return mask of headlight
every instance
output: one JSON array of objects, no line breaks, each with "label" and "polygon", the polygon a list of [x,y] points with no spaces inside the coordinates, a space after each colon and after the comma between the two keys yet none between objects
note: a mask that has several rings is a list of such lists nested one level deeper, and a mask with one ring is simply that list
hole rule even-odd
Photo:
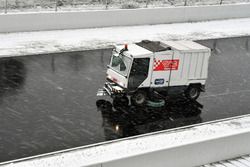
[{"label": "headlight", "polygon": [[106,77],[111,80],[112,80],[112,77],[111,76],[107,74],[107,76]]}]

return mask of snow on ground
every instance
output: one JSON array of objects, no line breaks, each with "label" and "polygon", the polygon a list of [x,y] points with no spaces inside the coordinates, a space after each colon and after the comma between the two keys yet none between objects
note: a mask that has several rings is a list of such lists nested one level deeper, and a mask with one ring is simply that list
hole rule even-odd
[{"label": "snow on ground", "polygon": [[115,44],[130,43],[145,39],[154,40],[193,40],[217,38],[240,36],[246,36],[250,35],[250,18],[245,18],[243,19],[237,19],[214,21],[191,23],[165,24],[159,25],[132,26],[126,27],[114,27],[90,29],[64,30],[50,31],[32,32],[8,33],[0,34],[0,56],[3,57],[27,55],[36,54],[58,52],[73,51],[94,49],[110,47]]}]

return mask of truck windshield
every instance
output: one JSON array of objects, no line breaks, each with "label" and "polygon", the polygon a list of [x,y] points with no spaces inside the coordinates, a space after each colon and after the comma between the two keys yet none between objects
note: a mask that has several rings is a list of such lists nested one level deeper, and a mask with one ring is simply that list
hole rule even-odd
[{"label": "truck windshield", "polygon": [[118,53],[115,51],[113,51],[113,55],[112,55],[110,67],[117,72],[123,75],[123,76],[127,76],[128,74],[128,73],[132,60],[128,57]]}]

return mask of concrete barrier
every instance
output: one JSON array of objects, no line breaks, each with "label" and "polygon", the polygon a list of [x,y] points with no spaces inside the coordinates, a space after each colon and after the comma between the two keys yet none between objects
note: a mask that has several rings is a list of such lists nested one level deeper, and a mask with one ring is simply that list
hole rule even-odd
[{"label": "concrete barrier", "polygon": [[202,21],[223,19],[242,18],[250,17],[250,4],[236,4],[232,5],[199,6],[187,7],[173,7],[165,8],[143,9],[132,9],[114,10],[92,11],[84,11],[62,12],[27,13],[0,14],[0,33],[10,32],[31,31],[53,30],[66,29],[96,28],[94,27],[121,26],[141,25],[150,24],[162,24],[166,23],[189,22]]},{"label": "concrete barrier", "polygon": [[247,115],[231,119],[186,127],[173,130],[158,132],[120,140],[98,144],[90,146],[77,148],[24,159],[0,164],[1,167],[45,167],[49,166],[72,167],[129,167],[127,166],[135,167],[139,166],[148,167],[161,167],[165,166],[178,167],[197,166],[219,161],[233,158],[248,154],[250,154],[250,115]]}]

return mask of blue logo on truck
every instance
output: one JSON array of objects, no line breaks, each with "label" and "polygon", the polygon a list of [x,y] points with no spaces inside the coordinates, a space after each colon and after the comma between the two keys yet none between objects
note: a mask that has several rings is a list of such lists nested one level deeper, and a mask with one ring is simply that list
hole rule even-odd
[{"label": "blue logo on truck", "polygon": [[164,83],[164,79],[155,79],[155,83],[154,81],[155,85],[163,85]]}]

